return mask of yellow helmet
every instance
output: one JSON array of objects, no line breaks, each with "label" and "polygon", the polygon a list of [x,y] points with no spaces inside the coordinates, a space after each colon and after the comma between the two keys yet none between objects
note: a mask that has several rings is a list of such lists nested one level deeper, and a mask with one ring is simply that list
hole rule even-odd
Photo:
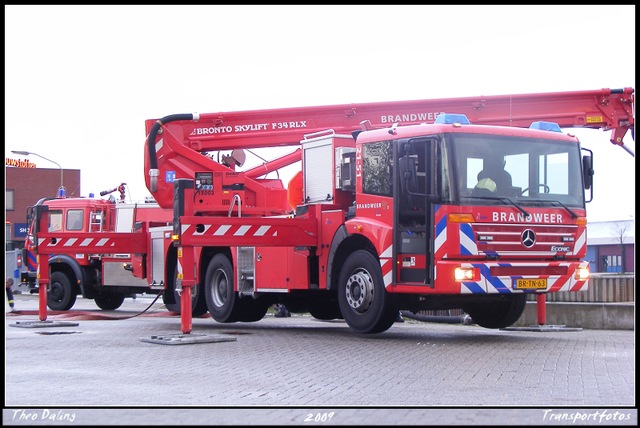
[{"label": "yellow helmet", "polygon": [[496,188],[496,183],[492,180],[489,178],[484,178],[480,180],[476,186],[476,188],[481,188],[486,189],[492,192],[495,192]]}]

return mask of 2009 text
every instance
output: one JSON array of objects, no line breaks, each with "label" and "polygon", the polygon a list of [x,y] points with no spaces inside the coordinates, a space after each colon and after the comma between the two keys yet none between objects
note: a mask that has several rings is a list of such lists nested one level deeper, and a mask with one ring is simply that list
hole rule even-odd
[{"label": "2009 text", "polygon": [[335,413],[333,412],[328,413],[324,412],[326,413],[319,413],[315,414],[311,413],[307,414],[307,416],[304,420],[304,422],[327,422],[331,420]]}]

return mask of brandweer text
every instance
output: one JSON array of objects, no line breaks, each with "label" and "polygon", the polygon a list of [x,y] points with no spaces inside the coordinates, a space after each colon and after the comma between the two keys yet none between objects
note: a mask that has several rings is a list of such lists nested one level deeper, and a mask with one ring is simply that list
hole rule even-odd
[{"label": "brandweer text", "polygon": [[492,212],[492,221],[497,222],[526,222],[545,223],[562,224],[562,214],[535,213],[525,216],[521,213],[513,214],[515,213],[499,212]]}]

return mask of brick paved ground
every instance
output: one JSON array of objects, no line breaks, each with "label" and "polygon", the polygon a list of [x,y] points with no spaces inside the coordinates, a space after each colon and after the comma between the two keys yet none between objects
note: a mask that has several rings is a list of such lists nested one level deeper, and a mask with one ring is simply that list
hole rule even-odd
[{"label": "brick paved ground", "polygon": [[[312,419],[335,412],[324,424],[354,425],[403,424],[490,424],[490,419],[509,424],[551,424],[553,415],[569,417],[572,408],[588,406],[577,411],[606,409],[610,417],[617,411],[630,417],[616,424],[637,421],[635,398],[635,348],[633,331],[584,330],[579,332],[529,332],[488,330],[475,326],[421,323],[414,320],[396,324],[385,333],[369,336],[355,334],[342,321],[324,322],[299,314],[287,319],[269,316],[257,323],[218,324],[209,318],[193,319],[193,334],[226,335],[237,340],[228,342],[170,346],[144,342],[140,338],[180,333],[180,317],[139,317],[123,320],[77,320],[78,326],[31,329],[11,326],[17,322],[37,321],[37,315],[6,315],[6,377],[4,423],[27,424],[21,410],[36,412],[39,421],[43,411],[74,413],[78,420],[104,420],[114,424],[141,424],[148,420],[158,424],[272,424],[323,424]],[[118,315],[138,313],[150,303],[149,299],[128,300],[119,312],[98,311],[92,301],[79,299],[75,309]],[[37,310],[37,297],[17,295],[16,304],[18,310]],[[152,406],[148,409],[125,409],[129,406]],[[94,410],[95,406],[116,406]],[[310,413],[312,421],[303,421]]]}]

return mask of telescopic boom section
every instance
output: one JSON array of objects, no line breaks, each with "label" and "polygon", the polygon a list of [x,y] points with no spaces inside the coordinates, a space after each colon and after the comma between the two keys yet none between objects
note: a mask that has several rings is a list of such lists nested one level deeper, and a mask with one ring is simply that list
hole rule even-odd
[{"label": "telescopic boom section", "polygon": [[[146,120],[147,140],[145,154],[146,184],[162,208],[170,208],[173,203],[173,180],[179,178],[193,178],[196,172],[208,171],[221,174],[230,172],[229,168],[201,154],[209,151],[245,149],[299,145],[306,135],[331,129],[339,134],[360,130],[362,122],[369,121],[374,128],[385,128],[397,123],[401,125],[432,123],[440,113],[464,113],[472,124],[529,127],[533,121],[556,122],[561,128],[574,127],[596,128],[613,131],[611,141],[633,153],[623,145],[623,138],[627,131],[634,126],[634,88],[584,91],[472,97],[394,102],[369,103],[205,114],[182,114],[167,116],[159,120]],[[259,166],[245,177],[248,191],[262,193],[274,185],[271,181],[259,182],[254,180],[261,171]],[[300,153],[287,155],[286,160],[273,163],[279,168],[300,160]],[[267,200],[255,202],[269,208]],[[278,211],[280,202],[276,201],[272,211]],[[272,169],[264,168],[265,173]]]}]

